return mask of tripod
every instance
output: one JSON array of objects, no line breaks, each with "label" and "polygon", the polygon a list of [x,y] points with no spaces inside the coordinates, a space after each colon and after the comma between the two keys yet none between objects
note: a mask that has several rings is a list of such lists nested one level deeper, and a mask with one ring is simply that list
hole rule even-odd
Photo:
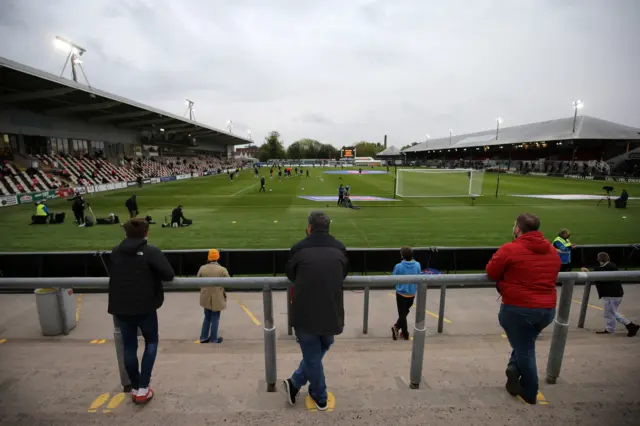
[{"label": "tripod", "polygon": [[606,194],[602,196],[600,200],[598,201],[597,206],[599,206],[602,201],[606,199],[608,203],[608,206],[610,209],[611,205],[611,191],[606,191]]}]

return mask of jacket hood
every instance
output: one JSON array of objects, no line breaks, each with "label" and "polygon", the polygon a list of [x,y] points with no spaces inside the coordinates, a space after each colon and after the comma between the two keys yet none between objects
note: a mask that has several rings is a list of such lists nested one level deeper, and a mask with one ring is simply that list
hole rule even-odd
[{"label": "jacket hood", "polygon": [[[417,268],[417,264],[413,259],[412,261],[402,260],[399,265],[404,270],[408,272],[414,272],[415,274],[419,274],[421,272],[415,272]],[[411,274],[407,273],[407,276]]]},{"label": "jacket hood", "polygon": [[128,238],[123,240],[117,248],[121,252],[129,254],[134,255],[147,245],[147,239]]},{"label": "jacket hood", "polygon": [[554,250],[551,244],[544,238],[543,234],[539,231],[532,231],[522,235],[516,239],[516,243],[524,245],[527,248],[534,253],[539,254],[544,254],[550,251]]}]

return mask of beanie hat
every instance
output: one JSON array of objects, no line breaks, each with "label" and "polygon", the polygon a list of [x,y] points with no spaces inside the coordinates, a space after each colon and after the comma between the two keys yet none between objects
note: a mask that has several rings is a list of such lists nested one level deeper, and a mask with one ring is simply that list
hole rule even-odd
[{"label": "beanie hat", "polygon": [[215,261],[219,260],[220,256],[220,254],[218,250],[216,249],[211,249],[208,254],[208,261],[212,262]]}]

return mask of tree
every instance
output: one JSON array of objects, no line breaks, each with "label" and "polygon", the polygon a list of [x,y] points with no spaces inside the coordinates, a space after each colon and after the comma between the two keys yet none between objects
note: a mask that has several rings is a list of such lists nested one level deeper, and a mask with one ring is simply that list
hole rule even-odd
[{"label": "tree", "polygon": [[296,141],[287,148],[287,158],[294,159],[315,159],[313,158],[325,159],[336,158],[338,150],[329,144],[325,144],[313,139],[306,138]]},{"label": "tree", "polygon": [[417,145],[419,142],[414,142],[412,143],[401,147],[401,151],[402,151],[413,146]]},{"label": "tree", "polygon": [[265,142],[260,147],[258,156],[260,161],[264,162],[270,159],[283,159],[285,156],[285,150],[283,145],[280,139],[280,135],[277,131],[273,131],[265,138]]},{"label": "tree", "polygon": [[355,144],[356,152],[357,157],[375,157],[376,154],[384,150],[384,145],[380,143],[376,143],[370,142],[362,141]]}]

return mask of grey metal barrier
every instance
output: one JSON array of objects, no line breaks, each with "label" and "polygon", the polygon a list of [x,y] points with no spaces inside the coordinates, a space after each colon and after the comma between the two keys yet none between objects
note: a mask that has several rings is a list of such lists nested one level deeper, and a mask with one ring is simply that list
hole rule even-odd
[{"label": "grey metal barrier", "polygon": [[[384,276],[357,276],[347,277],[344,283],[344,289],[388,289],[397,284],[413,282],[419,285],[416,297],[416,312],[410,370],[410,388],[418,389],[421,383],[426,335],[425,316],[427,288],[441,288],[438,330],[442,329],[444,314],[444,301],[446,297],[446,287],[451,284],[462,284],[466,287],[482,287],[493,282],[484,274],[452,274],[448,275]],[[238,277],[236,278],[177,278],[170,282],[164,283],[164,287],[173,289],[215,286],[221,286],[226,289],[245,290],[263,290],[264,326],[265,376],[268,392],[275,391],[277,373],[276,364],[276,330],[273,312],[273,289],[286,289],[292,284],[286,277]],[[555,383],[560,375],[563,355],[566,344],[574,285],[579,282],[596,281],[637,280],[640,276],[640,271],[619,271],[617,272],[568,272],[559,274],[558,281],[563,283],[552,338],[548,360],[546,381],[551,384]],[[59,288],[107,288],[109,278],[0,278],[0,289],[17,287],[30,288],[35,284],[40,287]],[[114,331],[118,359],[123,388],[129,385],[121,365],[121,334]]]}]

